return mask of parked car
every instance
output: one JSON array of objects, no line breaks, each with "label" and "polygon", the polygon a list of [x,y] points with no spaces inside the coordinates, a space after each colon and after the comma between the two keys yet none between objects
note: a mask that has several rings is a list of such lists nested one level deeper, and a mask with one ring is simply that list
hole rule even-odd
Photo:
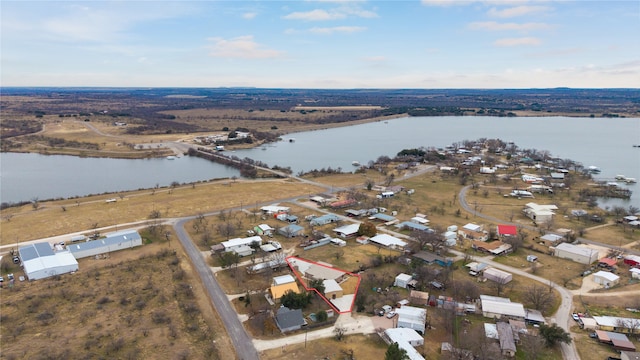
[{"label": "parked car", "polygon": [[579,321],[580,318],[577,313],[573,313],[572,316],[573,320],[578,321]]},{"label": "parked car", "polygon": [[597,334],[595,332],[591,332],[590,334],[589,332],[589,337],[591,338],[595,338],[593,339],[597,338]]},{"label": "parked car", "polygon": [[390,319],[396,316],[396,312],[395,311],[391,311],[387,313],[386,316],[386,317]]}]

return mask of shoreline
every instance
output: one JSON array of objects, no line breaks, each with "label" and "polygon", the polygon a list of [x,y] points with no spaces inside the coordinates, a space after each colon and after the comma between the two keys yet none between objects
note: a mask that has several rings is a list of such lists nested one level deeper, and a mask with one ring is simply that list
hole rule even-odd
[{"label": "shoreline", "polygon": [[[179,154],[168,147],[162,149],[161,153],[154,156],[148,152],[137,154],[130,151],[120,153],[112,151],[105,151],[104,156],[100,150],[94,151],[88,151],[84,149],[73,150],[68,148],[48,148],[45,150],[19,151],[0,151],[3,153],[29,153],[43,155],[60,155],[93,158],[124,159],[127,160],[138,159],[163,158],[169,155],[186,155],[186,151]],[[304,125],[283,132],[279,137],[303,132],[323,130],[364,124],[401,118],[412,117],[406,113],[401,114],[397,114],[363,119],[345,122],[316,125],[312,124]],[[617,119],[606,117],[590,117],[591,114],[559,113],[560,112],[546,113],[537,113],[529,111],[511,111],[516,114],[515,118],[544,117],[563,117],[597,119]],[[266,143],[262,141],[250,144],[234,145],[227,145],[226,149],[231,150],[256,148]],[[499,117],[488,115],[461,115],[465,117]],[[625,114],[622,118],[635,118],[630,114]],[[189,143],[188,146],[192,148],[196,148],[200,146]],[[447,117],[446,116],[426,116],[429,117]]]}]

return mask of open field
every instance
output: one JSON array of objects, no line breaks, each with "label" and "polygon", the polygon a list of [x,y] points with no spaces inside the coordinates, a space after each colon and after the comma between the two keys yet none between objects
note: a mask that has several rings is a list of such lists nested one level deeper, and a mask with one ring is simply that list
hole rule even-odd
[{"label": "open field", "polygon": [[[117,224],[148,220],[152,212],[159,211],[162,218],[167,218],[189,216],[236,207],[248,206],[286,196],[294,197],[316,192],[322,189],[311,185],[287,180],[261,181],[238,181],[224,180],[176,187],[124,192],[119,194],[101,195],[84,198],[40,202],[37,211],[30,205],[2,209],[2,226],[0,236],[0,244],[5,245],[23,241],[81,231],[90,231],[95,228],[110,226]],[[117,199],[116,203],[107,203],[106,199]]]},{"label": "open field", "polygon": [[179,359],[193,358],[228,359],[233,350],[222,325],[181,250],[169,247],[167,243],[154,243],[136,249],[112,253],[106,258],[98,260],[90,258],[80,260],[80,271],[74,274],[65,274],[52,279],[32,282],[16,282],[15,287],[2,289],[1,313],[2,357],[6,359],[30,358],[35,359],[119,358],[123,359],[152,358],[162,354],[172,354],[170,358]]},{"label": "open field", "polygon": [[388,345],[376,334],[370,335],[351,335],[347,336],[341,341],[331,338],[323,339],[301,344],[293,344],[280,348],[268,350],[261,353],[261,359],[266,360],[274,360],[286,358],[295,358],[302,357],[309,360],[332,359],[339,359],[344,357],[346,352],[353,351],[353,355],[355,359],[383,359]]}]

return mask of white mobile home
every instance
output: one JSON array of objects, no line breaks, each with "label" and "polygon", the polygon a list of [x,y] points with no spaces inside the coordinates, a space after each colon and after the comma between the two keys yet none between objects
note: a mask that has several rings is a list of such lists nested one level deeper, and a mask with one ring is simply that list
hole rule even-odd
[{"label": "white mobile home", "polygon": [[247,247],[251,247],[251,244],[256,243],[258,246],[262,245],[262,238],[259,236],[253,236],[251,237],[230,239],[230,240],[222,242],[221,244],[224,248],[224,252],[238,251],[245,252]]},{"label": "white mobile home", "polygon": [[423,334],[424,334],[425,330],[426,316],[426,309],[422,308],[415,307],[409,306],[404,306],[395,310],[398,315],[397,327],[404,328],[408,328],[413,329]]}]

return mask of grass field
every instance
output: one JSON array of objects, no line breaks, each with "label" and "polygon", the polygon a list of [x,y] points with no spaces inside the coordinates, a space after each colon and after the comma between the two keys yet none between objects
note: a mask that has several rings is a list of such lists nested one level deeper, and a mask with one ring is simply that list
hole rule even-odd
[{"label": "grass field", "polygon": [[169,247],[167,243],[155,243],[136,249],[117,252],[99,260],[88,258],[79,261],[81,271],[35,282],[16,282],[15,287],[2,289],[0,333],[2,337],[2,359],[25,359],[117,358],[122,359],[153,358],[163,353],[178,359],[196,358],[229,359],[233,351],[225,332],[220,330],[222,325],[181,250]]},{"label": "grass field", "polygon": [[[263,181],[238,181],[222,180],[170,188],[165,188],[127,192],[75,199],[41,202],[37,210],[30,205],[2,209],[2,226],[0,234],[0,243],[4,245],[46,237],[87,230],[119,224],[147,220],[152,212],[159,211],[162,218],[193,216],[200,213],[206,213],[234,207],[250,206],[284,196],[303,196],[322,189],[308,184],[285,180]],[[113,198],[118,201],[111,203],[105,201]]]}]

